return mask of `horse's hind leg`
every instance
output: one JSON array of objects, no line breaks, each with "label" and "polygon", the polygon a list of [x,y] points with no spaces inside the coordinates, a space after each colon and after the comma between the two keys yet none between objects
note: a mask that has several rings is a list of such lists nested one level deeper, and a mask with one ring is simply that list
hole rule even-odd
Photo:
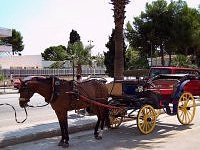
[{"label": "horse's hind leg", "polygon": [[97,122],[95,126],[94,132],[94,136],[97,140],[98,138],[98,134],[99,136],[98,130],[100,122],[100,120],[99,116],[97,116],[98,118]]},{"label": "horse's hind leg", "polygon": [[102,114],[100,119],[99,117],[98,117],[100,121],[100,130],[97,137],[95,138],[98,139],[102,139],[104,128],[105,124],[109,129],[110,127],[109,112],[108,110],[104,110],[106,111],[102,111],[101,114]]},{"label": "horse's hind leg", "polygon": [[103,117],[102,121],[101,119],[101,123],[100,126],[101,124],[100,128],[101,126],[98,137],[100,138],[98,139],[102,139],[103,133],[105,122],[105,118]]},{"label": "horse's hind leg", "polygon": [[[105,122],[105,118],[101,119],[98,117],[98,119],[97,123],[95,127],[95,130],[94,135],[97,140],[98,140],[102,139],[103,131]],[[98,128],[100,124],[100,130],[98,133]]]}]

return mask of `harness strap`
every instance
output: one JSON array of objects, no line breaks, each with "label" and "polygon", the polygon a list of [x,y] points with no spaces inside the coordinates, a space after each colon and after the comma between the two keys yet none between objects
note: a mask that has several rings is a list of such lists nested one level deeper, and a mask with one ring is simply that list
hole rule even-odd
[{"label": "harness strap", "polygon": [[56,78],[52,77],[52,92],[49,102],[50,103],[53,101],[54,97],[55,88],[54,85],[55,79]]}]

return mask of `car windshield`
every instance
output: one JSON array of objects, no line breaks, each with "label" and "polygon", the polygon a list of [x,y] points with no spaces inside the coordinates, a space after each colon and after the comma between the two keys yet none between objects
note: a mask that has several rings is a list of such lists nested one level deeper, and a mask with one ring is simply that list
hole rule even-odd
[{"label": "car windshield", "polygon": [[170,74],[171,72],[170,71],[172,70],[163,68],[162,69],[160,68],[152,68],[150,72],[149,76],[152,77],[156,76],[160,74]]}]

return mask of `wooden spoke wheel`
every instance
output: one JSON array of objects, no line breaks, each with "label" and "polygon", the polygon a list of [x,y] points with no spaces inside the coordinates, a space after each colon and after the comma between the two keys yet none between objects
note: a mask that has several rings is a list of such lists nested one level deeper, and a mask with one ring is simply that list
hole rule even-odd
[{"label": "wooden spoke wheel", "polygon": [[157,116],[154,108],[150,105],[145,105],[139,110],[137,118],[137,123],[138,129],[139,129],[141,133],[146,134],[148,134],[152,132],[155,127],[156,123],[156,120]]},{"label": "wooden spoke wheel", "polygon": [[184,125],[190,124],[194,118],[196,110],[196,104],[194,98],[192,94],[188,92],[184,92],[179,99],[178,104],[177,117],[180,123]]},{"label": "wooden spoke wheel", "polygon": [[109,115],[110,123],[110,127],[113,129],[118,128],[121,124],[123,121],[123,116],[119,115],[119,111],[118,113],[119,110],[115,109],[111,109],[113,110],[110,110]]}]

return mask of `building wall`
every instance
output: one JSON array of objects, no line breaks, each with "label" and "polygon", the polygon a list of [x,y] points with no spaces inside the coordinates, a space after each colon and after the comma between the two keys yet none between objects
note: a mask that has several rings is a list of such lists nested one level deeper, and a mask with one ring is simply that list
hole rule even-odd
[{"label": "building wall", "polygon": [[0,60],[0,64],[2,69],[19,68],[23,69],[26,68],[43,68],[42,63],[42,59],[41,55],[25,55],[23,56],[9,56],[1,57]]},{"label": "building wall", "polygon": [[[22,69],[30,69],[39,68],[39,69],[43,68],[47,68],[54,63],[56,62],[54,61],[47,61],[43,60],[41,55],[30,55],[16,56],[8,55],[10,56],[6,56],[0,57],[0,65],[2,69],[17,69],[15,68]],[[67,68],[71,67],[71,64],[68,60],[65,64],[65,68]]]}]

